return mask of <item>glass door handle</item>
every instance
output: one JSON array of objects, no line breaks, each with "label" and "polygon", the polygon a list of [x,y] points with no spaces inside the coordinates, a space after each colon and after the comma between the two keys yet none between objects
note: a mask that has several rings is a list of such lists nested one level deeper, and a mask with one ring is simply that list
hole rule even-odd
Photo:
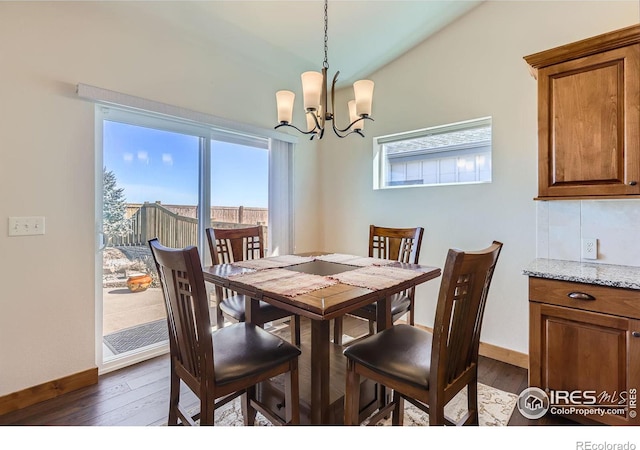
[{"label": "glass door handle", "polygon": [[106,247],[107,246],[107,242],[106,235],[102,232],[98,232],[98,238],[99,242],[98,249],[99,252],[103,251]]}]

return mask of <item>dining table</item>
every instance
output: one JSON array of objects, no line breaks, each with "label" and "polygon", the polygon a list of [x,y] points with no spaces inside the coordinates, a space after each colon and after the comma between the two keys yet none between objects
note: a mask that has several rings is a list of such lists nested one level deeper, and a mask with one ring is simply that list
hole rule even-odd
[{"label": "dining table", "polygon": [[310,363],[310,380],[301,379],[301,383],[310,382],[310,403],[309,424],[335,424],[341,422],[330,411],[330,390],[331,382],[344,384],[344,380],[331,380],[330,355],[331,340],[330,335],[330,321],[369,304],[377,302],[377,331],[392,327],[391,305],[390,296],[441,276],[441,268],[341,253],[310,252],[276,256],[203,267],[204,280],[244,295],[246,299],[246,321],[250,322],[258,313],[259,302],[263,301],[310,320],[311,324]]}]

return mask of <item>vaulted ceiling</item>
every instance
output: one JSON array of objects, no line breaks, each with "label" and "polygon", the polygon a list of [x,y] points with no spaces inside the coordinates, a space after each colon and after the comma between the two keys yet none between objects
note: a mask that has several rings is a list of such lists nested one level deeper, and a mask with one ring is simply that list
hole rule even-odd
[{"label": "vaulted ceiling", "polygon": [[[324,5],[322,0],[299,0],[295,1],[263,0],[250,1],[238,0],[211,0],[206,1],[150,2],[131,2],[132,7],[145,8],[145,12],[173,27],[177,27],[208,45],[226,49],[236,58],[240,57],[254,64],[262,70],[278,73],[286,73],[290,79],[283,79],[283,86],[294,87],[293,83],[300,83],[299,74],[305,70],[321,70],[324,54]],[[436,0],[330,0],[328,4],[328,57],[330,77],[339,69],[340,75],[338,86],[342,86],[369,75],[465,14],[484,0],[465,1],[461,0],[440,1]]]}]

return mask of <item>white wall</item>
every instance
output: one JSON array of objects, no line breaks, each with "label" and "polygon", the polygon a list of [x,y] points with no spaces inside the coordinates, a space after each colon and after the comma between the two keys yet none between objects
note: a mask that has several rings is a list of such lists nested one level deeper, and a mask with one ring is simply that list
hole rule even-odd
[{"label": "white wall", "polygon": [[[94,260],[95,256],[94,171],[94,105],[75,97],[75,85],[80,82],[271,129],[276,120],[274,92],[281,88],[276,74],[264,74],[182,30],[169,30],[156,20],[152,12],[184,5],[160,3],[92,2],[62,3],[0,2],[0,237],[0,279],[2,286],[0,301],[0,396],[95,367],[95,345]],[[313,203],[318,191],[314,148],[301,139],[296,156],[296,205],[303,213],[296,218],[297,245],[301,248],[317,248],[319,223]],[[46,235],[8,238],[7,221],[9,216],[46,216]]]},{"label": "white wall", "polygon": [[[442,267],[448,249],[452,247],[470,250],[484,248],[494,239],[504,242],[504,247],[492,285],[483,327],[482,341],[524,353],[528,353],[528,317],[527,280],[521,270],[536,257],[536,203],[533,199],[537,193],[537,128],[536,83],[522,57],[550,48],[637,23],[640,17],[639,2],[589,1],[531,1],[527,2],[487,1],[450,26],[373,75],[375,83],[373,123],[367,122],[366,139],[326,140],[320,149],[322,160],[321,186],[323,191],[324,248],[344,252],[364,252],[367,246],[367,228],[370,223],[387,226],[424,226],[425,232],[420,263]],[[372,191],[372,137],[476,118],[493,116],[493,180],[491,184],[398,189],[386,191]],[[432,326],[439,280],[418,288],[416,315],[417,323]],[[592,236],[602,239],[603,250],[610,229],[600,229]],[[640,214],[640,203],[630,202],[626,209]],[[341,101],[346,102],[346,92],[341,92]]]}]

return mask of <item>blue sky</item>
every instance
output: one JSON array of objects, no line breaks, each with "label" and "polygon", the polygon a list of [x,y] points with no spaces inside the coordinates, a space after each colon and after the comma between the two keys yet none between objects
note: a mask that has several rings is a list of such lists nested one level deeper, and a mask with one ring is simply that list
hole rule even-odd
[{"label": "blue sky", "polygon": [[[114,122],[104,121],[103,165],[115,174],[118,186],[123,188],[127,203],[139,203],[160,201],[165,204],[196,205],[198,200],[198,156],[199,138],[181,134]],[[213,206],[235,206],[268,207],[268,150],[214,141],[212,147],[211,197]]]}]

